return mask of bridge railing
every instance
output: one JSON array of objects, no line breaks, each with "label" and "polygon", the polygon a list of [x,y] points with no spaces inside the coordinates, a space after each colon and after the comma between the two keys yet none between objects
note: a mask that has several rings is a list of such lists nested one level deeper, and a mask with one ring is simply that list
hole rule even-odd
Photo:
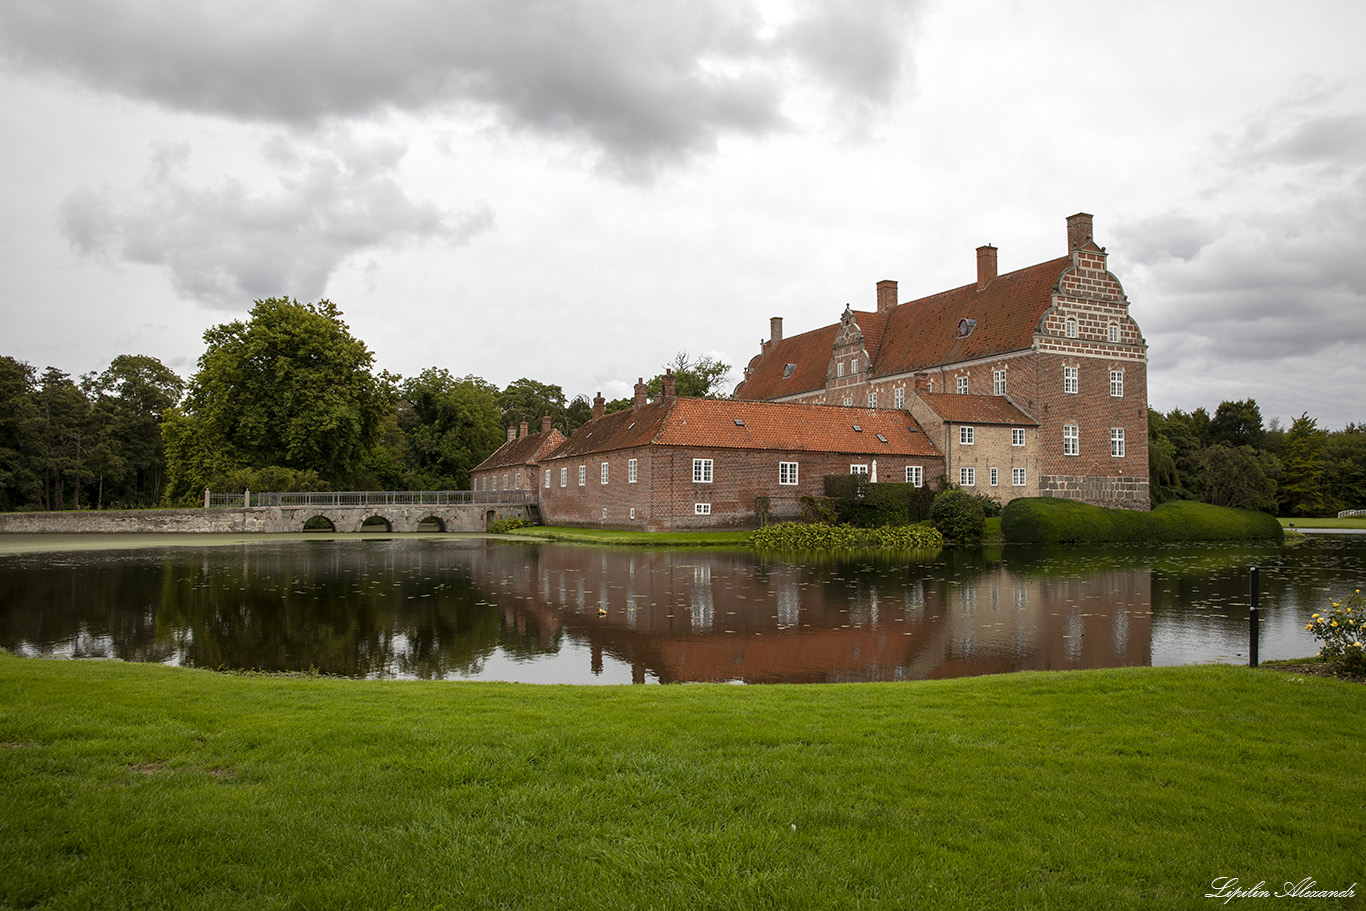
[{"label": "bridge railing", "polygon": [[219,507],[254,507],[283,506],[296,507],[417,505],[421,506],[485,504],[498,505],[520,505],[535,501],[534,494],[524,490],[504,491],[331,491],[297,492],[246,492],[242,494],[214,494],[206,492],[205,504],[206,508]]}]

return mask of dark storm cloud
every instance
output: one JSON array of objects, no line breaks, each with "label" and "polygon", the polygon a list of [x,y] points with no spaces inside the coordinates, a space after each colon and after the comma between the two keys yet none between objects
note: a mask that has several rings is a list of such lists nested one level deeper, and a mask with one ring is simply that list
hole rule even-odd
[{"label": "dark storm cloud", "polygon": [[482,205],[452,218],[428,203],[411,200],[395,180],[391,169],[403,155],[403,147],[389,142],[363,143],[341,138],[330,152],[300,155],[277,143],[269,148],[278,162],[291,154],[297,164],[285,170],[276,193],[254,193],[235,180],[222,180],[210,186],[196,186],[183,175],[189,152],[185,145],[159,148],[143,186],[134,194],[86,187],[69,194],[60,209],[60,227],[71,244],[82,253],[168,268],[174,288],[182,296],[214,306],[237,309],[257,298],[286,295],[312,299],[322,295],[331,274],[345,258],[361,251],[432,239],[460,245],[492,225],[492,211]]},{"label": "dark storm cloud", "polygon": [[89,0],[83,3],[15,3],[0,5],[0,48],[17,65],[64,73],[89,86],[181,110],[310,127],[324,120],[364,118],[388,110],[458,110],[471,103],[492,108],[509,127],[586,139],[600,148],[608,162],[631,175],[711,149],[724,132],[759,133],[780,127],[784,68],[790,61],[859,103],[884,101],[903,63],[907,1],[836,6],[832,0],[812,4],[775,38],[762,37],[763,24],[753,5],[735,0],[585,0],[568,4],[538,0],[416,0],[394,3],[365,0],[209,4],[170,0]]}]

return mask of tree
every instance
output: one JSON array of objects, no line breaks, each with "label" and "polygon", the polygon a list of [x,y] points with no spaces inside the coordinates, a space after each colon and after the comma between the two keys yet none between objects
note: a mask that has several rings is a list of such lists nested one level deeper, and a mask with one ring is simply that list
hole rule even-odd
[{"label": "tree", "polygon": [[1184,460],[1188,485],[1199,501],[1218,506],[1258,510],[1274,513],[1277,506],[1275,482],[1281,471],[1275,458],[1250,446],[1236,447],[1220,443],[1197,451]]},{"label": "tree", "polygon": [[494,387],[503,426],[515,426],[524,420],[539,429],[543,414],[551,415],[553,426],[567,435],[574,429],[567,426],[567,407],[565,394],[561,386],[541,383],[524,377],[512,382],[499,393]]},{"label": "tree", "polygon": [[470,470],[497,449],[504,441],[498,391],[496,387],[473,375],[458,380],[444,369],[429,368],[402,384],[397,422],[403,434],[405,459],[409,486],[428,489],[469,489]]},{"label": "tree", "polygon": [[[732,366],[710,356],[703,355],[693,358],[684,350],[677,353],[672,362],[666,365],[666,370],[671,370],[675,381],[675,394],[681,397],[720,398],[728,396],[725,389]],[[662,394],[664,372],[650,379],[647,385],[652,399]]]},{"label": "tree", "polygon": [[[227,323],[211,328],[203,335],[208,346],[190,383],[186,403],[187,426],[177,422],[167,448],[187,457],[196,446],[202,455],[206,446],[220,467],[241,468],[277,466],[303,472],[314,471],[326,485],[348,487],[357,478],[376,443],[385,416],[393,406],[392,393],[384,379],[372,373],[373,356],[364,343],[351,335],[337,307],[327,300],[305,305],[291,299],[272,298],[256,301],[248,320]],[[177,478],[187,478],[196,471],[177,469]],[[192,445],[182,435],[188,431],[195,439]]]},{"label": "tree", "polygon": [[1323,447],[1322,456],[1325,467],[1325,482],[1328,493],[1328,512],[1334,513],[1346,509],[1366,509],[1366,425],[1350,423],[1341,431],[1328,434]]},{"label": "tree", "polygon": [[1248,446],[1259,448],[1263,446],[1265,435],[1262,418],[1258,404],[1253,398],[1242,401],[1232,402],[1226,401],[1221,403],[1209,425],[1211,443],[1223,443],[1233,447]]},{"label": "tree", "polygon": [[41,426],[40,462],[43,481],[43,504],[46,509],[65,509],[68,483],[72,492],[72,508],[80,509],[80,487],[84,471],[82,459],[90,417],[89,403],[84,393],[65,372],[48,366],[40,378],[37,395]]},{"label": "tree", "polygon": [[0,512],[38,503],[41,499],[43,488],[41,472],[41,417],[38,404],[36,371],[31,365],[8,356],[0,356]]},{"label": "tree", "polygon": [[1281,515],[1316,516],[1324,514],[1327,507],[1323,453],[1326,434],[1318,428],[1314,419],[1303,413],[1285,434],[1282,460],[1283,472],[1279,492]]},{"label": "tree", "polygon": [[92,398],[98,417],[96,429],[98,436],[93,447],[92,468],[97,477],[97,503],[102,504],[106,498],[128,505],[150,506],[159,500],[165,475],[165,450],[161,429],[163,416],[176,406],[183,393],[185,382],[156,358],[140,355],[119,355],[92,384]]}]

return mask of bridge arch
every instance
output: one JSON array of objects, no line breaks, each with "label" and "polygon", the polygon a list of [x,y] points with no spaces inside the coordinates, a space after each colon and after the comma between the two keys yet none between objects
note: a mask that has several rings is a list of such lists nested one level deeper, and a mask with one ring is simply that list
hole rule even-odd
[{"label": "bridge arch", "polygon": [[321,513],[307,517],[302,523],[299,530],[305,532],[335,533],[339,531],[336,522],[333,518]]},{"label": "bridge arch", "polygon": [[360,523],[356,530],[373,532],[377,531],[394,532],[394,525],[392,521],[385,516],[378,513],[374,513],[365,517]]},{"label": "bridge arch", "polygon": [[443,533],[447,531],[447,523],[443,518],[435,514],[431,514],[419,519],[413,530],[419,532],[432,532]]}]

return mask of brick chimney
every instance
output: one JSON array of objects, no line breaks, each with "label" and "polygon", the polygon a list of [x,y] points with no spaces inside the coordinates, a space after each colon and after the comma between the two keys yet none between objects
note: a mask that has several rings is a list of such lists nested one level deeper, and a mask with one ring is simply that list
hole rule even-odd
[{"label": "brick chimney", "polygon": [[528,430],[529,426],[527,420],[520,421],[518,438],[522,438],[528,436]]},{"label": "brick chimney", "polygon": [[637,410],[648,403],[648,387],[641,376],[634,388],[634,395],[633,410]]},{"label": "brick chimney", "polygon": [[991,281],[997,277],[997,248],[991,245],[985,245],[977,248],[977,287],[980,291]]},{"label": "brick chimney", "polygon": [[516,439],[516,427],[510,424],[507,429],[507,434],[506,438],[508,442],[510,442]]},{"label": "brick chimney", "polygon": [[549,414],[545,413],[542,418],[541,433],[546,434],[550,432],[552,420]]},{"label": "brick chimney", "polygon": [[896,280],[882,280],[877,283],[877,313],[889,312],[897,306],[898,286]]},{"label": "brick chimney", "polygon": [[600,391],[599,391],[593,400],[592,407],[593,418],[598,418],[604,416],[605,412],[605,400]]},{"label": "brick chimney", "polygon": [[663,398],[668,398],[675,397],[675,378],[670,368],[668,368],[662,380],[663,394]]},{"label": "brick chimney", "polygon": [[1068,241],[1068,248],[1069,252],[1076,249],[1093,238],[1093,215],[1085,213],[1077,213],[1067,218]]},{"label": "brick chimney", "polygon": [[775,344],[783,340],[783,317],[771,317],[770,322],[770,344]]}]

